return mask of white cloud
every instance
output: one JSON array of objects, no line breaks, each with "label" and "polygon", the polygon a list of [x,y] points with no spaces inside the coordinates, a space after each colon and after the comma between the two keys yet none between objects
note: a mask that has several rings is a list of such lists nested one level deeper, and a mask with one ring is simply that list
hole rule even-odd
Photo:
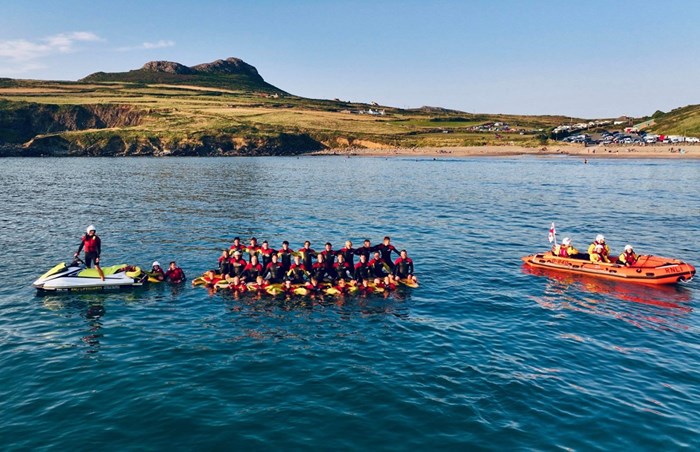
[{"label": "white cloud", "polygon": [[144,42],[138,45],[134,46],[130,46],[120,47],[115,50],[123,52],[129,51],[140,50],[146,50],[157,49],[175,46],[175,42],[171,40],[160,40],[156,42]]},{"label": "white cloud", "polygon": [[22,39],[8,40],[0,41],[0,58],[15,61],[28,61],[58,53],[70,53],[76,50],[75,43],[80,42],[88,42],[103,41],[100,37],[91,32],[80,32],[75,32],[63,33],[43,38],[33,41]]}]

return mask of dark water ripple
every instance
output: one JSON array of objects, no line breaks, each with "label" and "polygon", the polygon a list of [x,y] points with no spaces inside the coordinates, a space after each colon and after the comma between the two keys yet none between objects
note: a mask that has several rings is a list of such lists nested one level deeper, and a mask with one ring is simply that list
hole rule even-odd
[{"label": "dark water ripple", "polygon": [[[700,173],[697,162],[655,161],[592,161],[588,166],[575,159],[499,159],[431,160],[312,158],[255,158],[247,159],[5,159],[0,162],[0,244],[6,264],[0,272],[0,439],[3,449],[283,449],[612,449],[676,450],[700,447],[700,359],[697,282],[678,288],[637,287],[567,276],[533,274],[522,269],[520,256],[545,248],[548,225],[556,220],[561,237],[570,235],[580,248],[602,231],[617,252],[629,241],[639,250],[700,263],[696,234],[700,218]],[[389,297],[282,301],[216,294],[189,287],[154,287],[139,291],[36,297],[29,286],[34,278],[58,261],[69,259],[84,226],[94,222],[105,243],[104,262],[148,264],[175,258],[192,277],[213,266],[220,249],[235,236],[267,238],[275,246],[287,238],[296,248],[307,238],[319,248],[328,239],[338,248],[347,237],[358,246],[366,236],[376,242],[386,234],[411,253],[422,281],[421,289],[398,292]]]}]

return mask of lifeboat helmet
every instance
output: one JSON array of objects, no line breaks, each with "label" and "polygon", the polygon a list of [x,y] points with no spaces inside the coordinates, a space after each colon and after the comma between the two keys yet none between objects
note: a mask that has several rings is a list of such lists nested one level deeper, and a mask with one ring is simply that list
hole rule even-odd
[{"label": "lifeboat helmet", "polygon": [[567,246],[571,244],[571,239],[569,237],[565,237],[562,241],[562,245],[563,245]]},{"label": "lifeboat helmet", "polygon": [[86,228],[86,232],[89,234],[90,231],[96,231],[95,227],[94,225],[90,225]]},{"label": "lifeboat helmet", "polygon": [[604,249],[602,245],[596,245],[594,249],[594,252],[599,253],[601,253],[603,250]]},{"label": "lifeboat helmet", "polygon": [[624,249],[626,252],[630,252],[633,251],[633,247],[632,246],[628,244],[629,245],[626,245]]},{"label": "lifeboat helmet", "polygon": [[157,267],[155,266],[161,267],[160,263],[158,261],[154,261],[152,265],[152,267]]},{"label": "lifeboat helmet", "polygon": [[605,237],[601,234],[600,234],[596,236],[596,242],[603,243],[605,242]]}]

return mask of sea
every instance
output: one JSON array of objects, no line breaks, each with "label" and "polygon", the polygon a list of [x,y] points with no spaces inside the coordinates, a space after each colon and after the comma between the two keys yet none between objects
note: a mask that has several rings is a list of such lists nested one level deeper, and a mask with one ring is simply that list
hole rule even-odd
[{"label": "sea", "polygon": [[[600,233],[616,255],[629,243],[638,253],[675,257],[700,267],[700,160],[588,159],[567,156],[487,158],[401,158],[320,156],[239,158],[0,158],[0,445],[3,450],[565,450],[698,450],[700,443],[700,282],[658,288],[526,270],[520,257],[549,248],[548,231],[554,222],[558,241],[567,236],[582,251]],[[102,242],[102,265],[178,262],[190,280],[217,265],[217,258],[237,235],[246,243],[253,236],[277,249],[287,239],[296,250],[308,239],[317,250],[330,241],[336,250],[349,240],[359,247],[366,238],[376,245],[386,236],[413,259],[420,286],[378,295],[289,299],[233,295],[190,285],[157,284],[132,290],[38,295],[31,282],[56,264],[70,261],[88,224],[94,224]]]}]

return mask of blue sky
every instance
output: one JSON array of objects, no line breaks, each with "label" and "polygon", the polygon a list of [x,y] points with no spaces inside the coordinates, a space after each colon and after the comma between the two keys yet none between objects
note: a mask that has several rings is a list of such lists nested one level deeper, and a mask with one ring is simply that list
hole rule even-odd
[{"label": "blue sky", "polygon": [[255,66],[267,81],[291,93],[311,98],[336,98],[404,107],[439,106],[471,112],[529,114],[561,114],[588,118],[627,115],[640,116],[700,102],[700,1],[644,1],[488,0],[460,1],[225,1],[219,0],[39,1],[6,1],[0,17],[0,77],[64,80],[75,80],[97,71],[115,72],[135,69],[152,60],[168,60],[190,65],[236,56]]}]

